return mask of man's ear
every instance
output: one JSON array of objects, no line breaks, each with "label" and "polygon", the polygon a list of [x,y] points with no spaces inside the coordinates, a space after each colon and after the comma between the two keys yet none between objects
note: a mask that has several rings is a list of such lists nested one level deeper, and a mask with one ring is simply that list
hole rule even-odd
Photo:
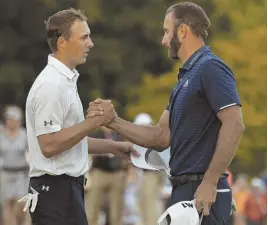
[{"label": "man's ear", "polygon": [[66,39],[64,37],[60,36],[57,41],[57,49],[59,50],[60,49],[64,49],[66,44]]},{"label": "man's ear", "polygon": [[177,31],[177,34],[180,40],[185,38],[187,34],[189,27],[187,25],[183,24],[181,24]]}]

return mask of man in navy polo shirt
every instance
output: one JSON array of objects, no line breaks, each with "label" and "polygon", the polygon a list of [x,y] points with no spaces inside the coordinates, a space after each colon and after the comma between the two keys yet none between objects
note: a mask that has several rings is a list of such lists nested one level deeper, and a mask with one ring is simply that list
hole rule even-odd
[{"label": "man in navy polo shirt", "polygon": [[[188,201],[196,199],[196,206],[198,211],[204,213],[203,225],[226,224],[230,218],[232,195],[224,172],[234,156],[244,129],[242,120],[241,105],[238,95],[235,81],[232,71],[224,62],[212,53],[210,49],[204,43],[210,23],[209,19],[203,9],[195,4],[187,2],[174,5],[167,10],[164,23],[164,35],[162,43],[168,50],[171,59],[180,59],[183,65],[178,74],[178,81],[173,90],[167,107],[156,126],[139,126],[126,121],[116,116],[108,126],[123,135],[133,143],[160,151],[171,146],[171,157],[170,161],[171,175],[170,180],[173,186],[170,205],[183,201]],[[98,99],[89,104],[88,116],[100,115],[98,108],[105,100]]]}]

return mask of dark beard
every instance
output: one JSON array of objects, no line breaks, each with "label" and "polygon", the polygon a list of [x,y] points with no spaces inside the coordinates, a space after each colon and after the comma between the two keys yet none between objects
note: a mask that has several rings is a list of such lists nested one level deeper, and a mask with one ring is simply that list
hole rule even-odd
[{"label": "dark beard", "polygon": [[178,50],[179,50],[181,46],[181,42],[178,40],[177,33],[177,29],[174,29],[173,37],[172,38],[170,42],[170,58],[173,59],[179,59],[178,54]]}]

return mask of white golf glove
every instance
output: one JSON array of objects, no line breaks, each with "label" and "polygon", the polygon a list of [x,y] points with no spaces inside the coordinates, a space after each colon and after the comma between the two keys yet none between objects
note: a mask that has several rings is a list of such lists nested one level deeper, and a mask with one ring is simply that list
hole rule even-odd
[{"label": "white golf glove", "polygon": [[38,201],[38,197],[39,193],[31,187],[30,188],[32,192],[33,193],[28,193],[28,194],[19,200],[17,201],[20,203],[22,202],[26,202],[25,206],[23,210],[25,213],[26,211],[30,206],[31,204],[30,212],[34,212]]}]

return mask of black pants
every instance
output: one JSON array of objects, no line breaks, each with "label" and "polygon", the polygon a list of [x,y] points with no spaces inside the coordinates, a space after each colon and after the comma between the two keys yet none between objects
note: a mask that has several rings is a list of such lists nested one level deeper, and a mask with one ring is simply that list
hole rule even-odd
[{"label": "black pants", "polygon": [[[216,202],[212,205],[209,216],[204,216],[202,221],[202,225],[225,225],[229,224],[229,220],[231,219],[230,212],[231,214],[231,209],[232,195],[231,191],[229,192],[217,192],[217,195]],[[201,182],[202,181],[196,181],[192,182],[189,182],[186,184],[173,187],[171,198],[169,202],[169,206],[181,201],[190,201],[194,199],[194,195],[197,189]],[[226,190],[230,189],[230,188],[226,179],[227,178],[221,178],[217,186],[217,189]]]},{"label": "black pants", "polygon": [[[30,211],[33,225],[88,225],[84,205],[84,178],[83,176],[76,178],[65,175],[55,176],[45,175],[40,177],[31,178],[29,186],[36,190],[39,193],[38,198],[38,202],[35,210],[32,214]],[[30,187],[28,192],[31,192]]]}]

